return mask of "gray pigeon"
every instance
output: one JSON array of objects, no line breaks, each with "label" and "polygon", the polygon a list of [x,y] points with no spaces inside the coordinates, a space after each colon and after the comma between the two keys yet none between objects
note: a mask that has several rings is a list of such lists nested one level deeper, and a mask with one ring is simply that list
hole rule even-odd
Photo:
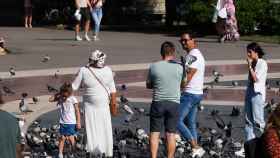
[{"label": "gray pigeon", "polygon": [[32,110],[28,109],[27,104],[26,106],[25,100],[26,99],[22,98],[19,104],[19,109],[21,113],[34,112]]},{"label": "gray pigeon", "polygon": [[13,68],[12,66],[9,70],[9,72],[11,76],[15,76],[16,74],[14,66]]},{"label": "gray pigeon", "polygon": [[232,86],[235,87],[239,85],[240,84],[236,81],[232,81]]},{"label": "gray pigeon", "polygon": [[58,78],[59,74],[58,76],[59,70],[57,70],[54,75],[54,78],[57,79],[58,79]]},{"label": "gray pigeon", "polygon": [[46,85],[49,92],[52,93],[54,92],[57,93],[59,92],[59,90],[50,85],[46,84],[48,85]]},{"label": "gray pigeon", "polygon": [[51,59],[49,55],[47,54],[42,58],[42,62],[46,63],[47,62]]},{"label": "gray pigeon", "polygon": [[39,98],[34,96],[32,99],[33,103],[36,104],[39,102]]},{"label": "gray pigeon", "polygon": [[3,86],[3,91],[7,94],[11,94],[11,95],[15,94],[15,92],[11,90],[11,89],[6,86]]}]

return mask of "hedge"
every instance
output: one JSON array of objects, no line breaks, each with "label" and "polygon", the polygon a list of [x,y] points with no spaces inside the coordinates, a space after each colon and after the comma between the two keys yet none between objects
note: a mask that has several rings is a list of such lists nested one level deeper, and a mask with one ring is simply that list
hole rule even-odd
[{"label": "hedge", "polygon": [[[270,35],[271,34],[276,34],[280,35],[280,3],[276,3],[271,0],[235,0],[236,11],[236,15],[238,22],[240,34],[249,34],[258,33]],[[214,10],[213,4],[214,6],[218,0],[185,0],[183,8],[186,10],[183,18],[189,26],[194,27],[198,27],[203,29],[208,28],[211,22]]]}]

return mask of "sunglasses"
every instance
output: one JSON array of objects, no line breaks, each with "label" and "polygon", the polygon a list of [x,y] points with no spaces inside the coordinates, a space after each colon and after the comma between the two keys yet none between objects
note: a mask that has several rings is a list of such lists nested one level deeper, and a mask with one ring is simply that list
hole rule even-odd
[{"label": "sunglasses", "polygon": [[192,39],[180,39],[179,42],[184,43],[185,43],[191,40]]}]

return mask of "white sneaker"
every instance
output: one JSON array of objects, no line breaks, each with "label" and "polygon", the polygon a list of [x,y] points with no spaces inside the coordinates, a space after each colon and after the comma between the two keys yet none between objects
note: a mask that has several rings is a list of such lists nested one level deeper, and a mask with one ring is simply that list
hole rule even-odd
[{"label": "white sneaker", "polygon": [[94,35],[93,37],[94,41],[99,41],[100,39],[99,40],[98,36]]},{"label": "white sneaker", "polygon": [[192,149],[192,153],[191,154],[192,158],[199,157],[197,158],[201,158],[205,153],[205,150],[201,147],[200,147],[196,149]]},{"label": "white sneaker", "polygon": [[87,41],[91,41],[91,39],[87,36],[89,35],[85,35],[86,42]]},{"label": "white sneaker", "polygon": [[61,153],[59,153],[58,158],[63,158],[63,154]]},{"label": "white sneaker", "polygon": [[82,41],[82,38],[81,37],[77,35],[76,37],[76,41]]},{"label": "white sneaker", "polygon": [[235,155],[239,157],[245,157],[245,151],[243,146],[240,150],[235,152]]}]

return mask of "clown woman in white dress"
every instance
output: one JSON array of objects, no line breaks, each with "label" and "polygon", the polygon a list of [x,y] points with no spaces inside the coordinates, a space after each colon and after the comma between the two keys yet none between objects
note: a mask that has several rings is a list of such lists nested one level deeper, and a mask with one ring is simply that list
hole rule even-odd
[{"label": "clown woman in white dress", "polygon": [[85,85],[85,90],[82,101],[84,106],[85,116],[85,123],[87,138],[87,144],[86,148],[90,155],[94,156],[98,156],[104,153],[106,157],[113,157],[113,142],[112,127],[110,110],[113,116],[117,114],[116,103],[116,90],[112,70],[107,66],[105,66],[105,62],[106,54],[96,49],[92,54],[89,59],[89,64],[86,66],[81,68],[72,84],[73,90],[78,90],[81,84]]}]

